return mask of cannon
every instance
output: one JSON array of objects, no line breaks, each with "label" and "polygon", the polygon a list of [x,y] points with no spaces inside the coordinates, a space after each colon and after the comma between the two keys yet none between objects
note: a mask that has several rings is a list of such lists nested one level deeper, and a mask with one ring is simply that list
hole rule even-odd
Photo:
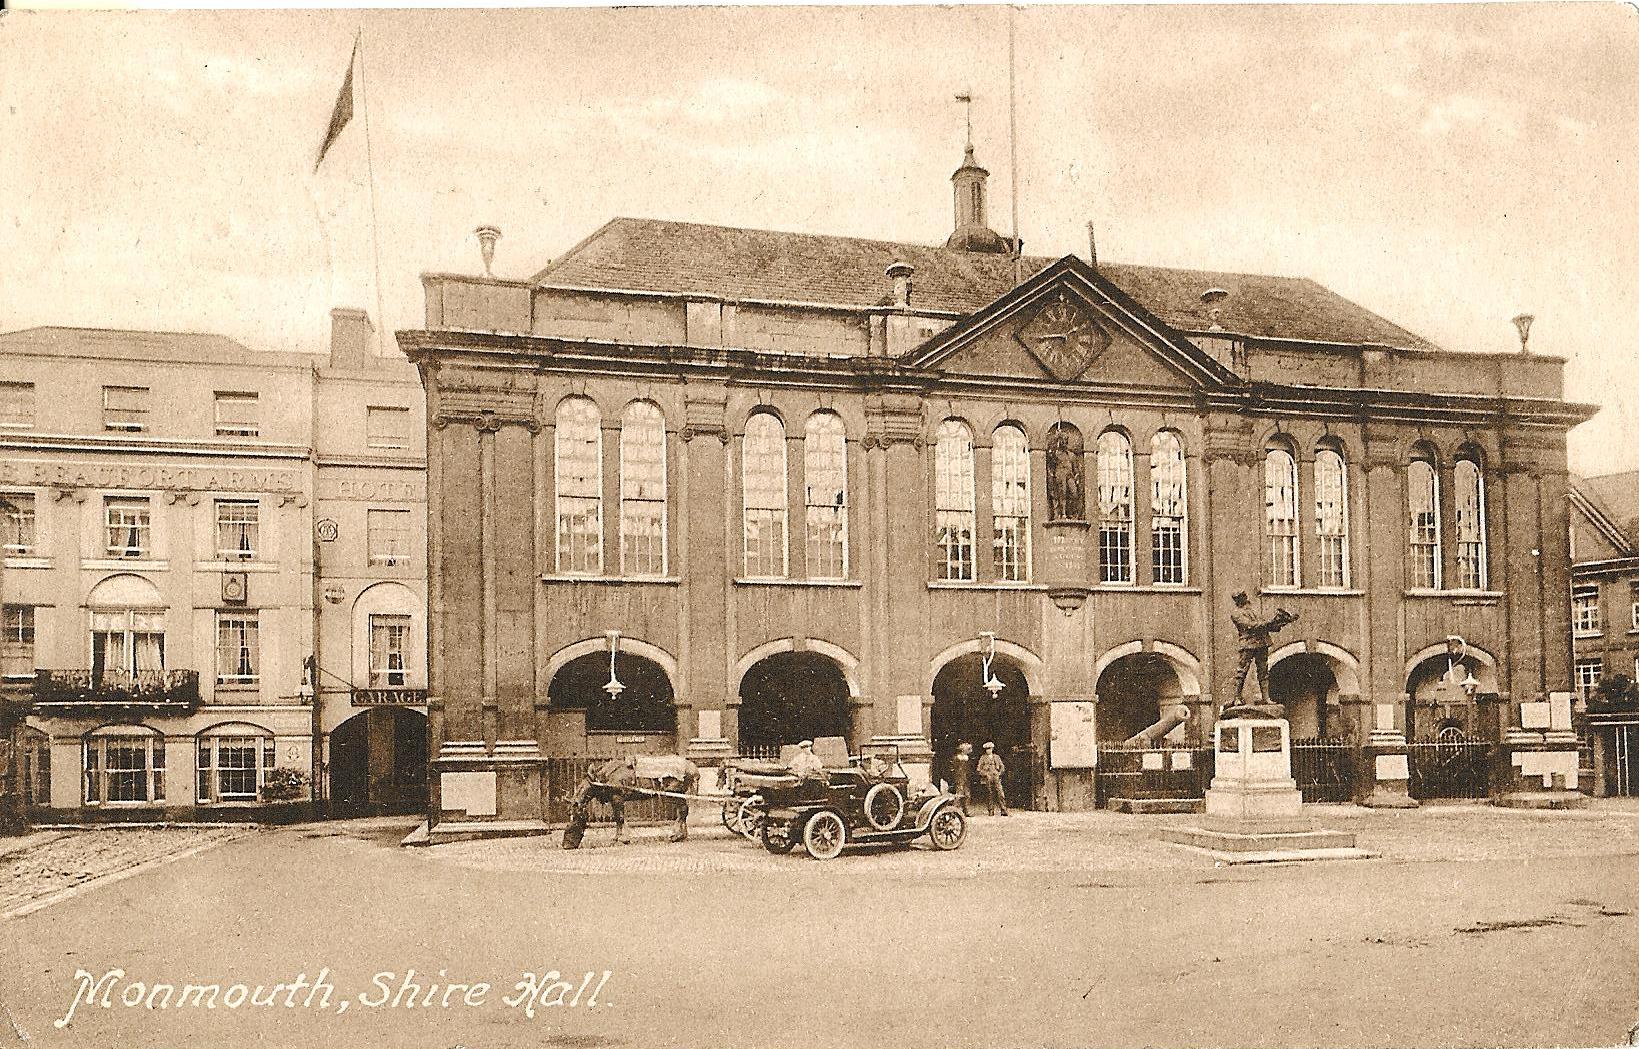
[{"label": "cannon", "polygon": [[1188,706],[1178,705],[1163,713],[1159,720],[1124,741],[1125,745],[1157,745],[1163,737],[1179,725],[1188,721],[1190,716]]}]

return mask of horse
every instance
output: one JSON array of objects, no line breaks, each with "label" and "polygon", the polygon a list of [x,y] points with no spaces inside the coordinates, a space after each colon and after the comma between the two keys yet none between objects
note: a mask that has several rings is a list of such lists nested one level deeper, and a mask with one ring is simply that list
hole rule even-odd
[{"label": "horse", "polygon": [[[586,776],[571,800],[571,822],[564,832],[563,845],[565,849],[579,848],[590,819],[590,803],[600,800],[611,807],[615,825],[614,843],[625,844],[631,842],[626,833],[624,804],[627,799],[646,796],[640,788],[683,794],[695,794],[700,778],[700,769],[691,762],[676,756],[627,756],[589,765]],[[666,798],[667,807],[673,812],[674,828],[669,840],[677,843],[687,839],[688,800],[684,798]]]}]

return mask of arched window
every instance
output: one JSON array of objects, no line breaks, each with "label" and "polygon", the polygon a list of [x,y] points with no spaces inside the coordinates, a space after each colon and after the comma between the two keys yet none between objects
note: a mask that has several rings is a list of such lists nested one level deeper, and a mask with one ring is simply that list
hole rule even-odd
[{"label": "arched window", "polygon": [[974,580],[974,534],[975,530],[973,441],[971,431],[965,423],[952,419],[941,423],[937,433],[935,460],[935,540],[936,578],[943,580]]},{"label": "arched window", "polygon": [[1440,547],[1441,535],[1439,484],[1432,451],[1419,446],[1407,469],[1410,566],[1409,586],[1420,589],[1438,589],[1441,585],[1442,572]]},{"label": "arched window", "polygon": [[196,737],[196,763],[198,800],[202,803],[256,802],[264,775],[277,763],[274,736],[253,725],[241,724],[208,729]]},{"label": "arched window", "polygon": [[601,415],[594,401],[584,397],[568,397],[559,404],[555,420],[555,443],[556,565],[559,573],[598,575],[602,573],[602,540]]},{"label": "arched window", "polygon": [[745,574],[751,578],[779,578],[787,575],[787,473],[785,433],[781,419],[769,412],[758,412],[748,417],[742,448]]},{"label": "arched window", "polygon": [[620,432],[620,505],[621,573],[627,576],[664,576],[667,568],[666,490],[667,486],[665,424],[661,410],[650,401],[632,401],[624,410]]},{"label": "arched window", "polygon": [[1295,458],[1285,447],[1271,447],[1265,453],[1265,527],[1269,569],[1269,585],[1279,587],[1295,587],[1299,585],[1298,500],[1298,479]]},{"label": "arched window", "polygon": [[1459,588],[1485,590],[1488,584],[1488,573],[1486,541],[1486,510],[1483,474],[1475,457],[1470,453],[1461,455],[1455,463],[1453,477],[1455,502],[1458,584]]},{"label": "arched window", "polygon": [[1156,433],[1151,442],[1150,467],[1151,484],[1152,570],[1154,584],[1182,584],[1186,582],[1187,472],[1181,441],[1176,433],[1164,430]]},{"label": "arched window", "polygon": [[1097,473],[1099,508],[1099,559],[1100,581],[1104,583],[1131,583],[1133,579],[1133,532],[1134,526],[1132,450],[1128,439],[1121,431],[1107,430],[1098,438],[1097,457]]},{"label": "arched window", "polygon": [[806,423],[804,449],[807,577],[813,579],[846,579],[848,569],[847,486],[847,450],[845,426],[838,415],[828,410],[811,414]]},{"label": "arched window", "polygon": [[1339,452],[1331,448],[1323,448],[1316,452],[1315,467],[1316,531],[1319,560],[1319,587],[1346,589],[1350,584],[1350,568],[1348,552],[1347,466]]},{"label": "arched window", "polygon": [[993,564],[996,579],[1001,581],[1022,582],[1028,580],[1030,572],[1030,508],[1029,449],[1024,431],[1014,424],[1002,424],[993,433],[992,476]]},{"label": "arched window", "polygon": [[87,805],[114,804],[144,804],[165,801],[165,740],[163,734],[147,726],[107,726],[89,734],[83,739],[84,800]]}]

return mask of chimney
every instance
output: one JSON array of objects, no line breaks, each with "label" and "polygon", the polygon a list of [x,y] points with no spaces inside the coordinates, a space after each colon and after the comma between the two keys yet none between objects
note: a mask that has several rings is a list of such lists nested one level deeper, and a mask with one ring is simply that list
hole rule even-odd
[{"label": "chimney", "polygon": [[374,328],[367,313],[362,309],[337,307],[331,310],[332,329],[330,353],[330,367],[335,368],[362,369],[371,367],[374,360],[371,349],[374,338]]},{"label": "chimney", "polygon": [[893,282],[894,305],[901,309],[909,309],[912,290],[911,277],[915,268],[910,264],[897,260],[886,268],[885,273]]},{"label": "chimney", "polygon": [[1088,259],[1089,263],[1092,268],[1096,269],[1098,265],[1096,242],[1095,225],[1093,221],[1089,220],[1086,224],[1088,239],[1089,254]]}]

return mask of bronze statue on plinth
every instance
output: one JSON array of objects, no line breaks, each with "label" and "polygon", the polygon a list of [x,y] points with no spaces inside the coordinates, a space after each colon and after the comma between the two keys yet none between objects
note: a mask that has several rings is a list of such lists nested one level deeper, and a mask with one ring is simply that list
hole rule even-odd
[{"label": "bronze statue on plinth", "polygon": [[[1268,689],[1268,660],[1272,635],[1298,619],[1297,615],[1277,607],[1275,614],[1267,619],[1253,609],[1247,592],[1239,591],[1232,596],[1236,606],[1231,616],[1238,635],[1239,662],[1231,697],[1219,711],[1220,717],[1280,718],[1284,716],[1283,707],[1270,701]],[[1241,698],[1249,669],[1255,671],[1260,700],[1254,704],[1242,703]]]}]

